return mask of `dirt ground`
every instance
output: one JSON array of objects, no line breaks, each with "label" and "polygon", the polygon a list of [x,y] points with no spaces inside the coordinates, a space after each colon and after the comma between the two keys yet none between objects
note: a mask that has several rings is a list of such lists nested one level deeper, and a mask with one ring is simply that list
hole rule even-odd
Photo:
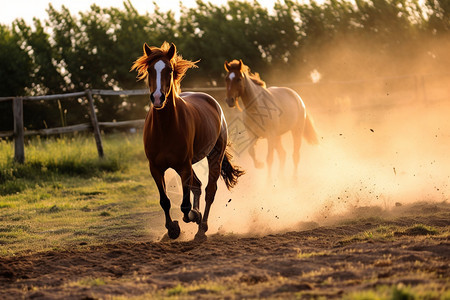
[{"label": "dirt ground", "polygon": [[[448,153],[450,142],[449,103],[441,101],[426,104],[406,105],[379,110],[363,109],[330,113],[312,109],[321,144],[317,147],[303,146],[299,178],[293,185],[288,174],[285,179],[275,173],[269,182],[266,172],[253,172],[253,164],[243,156],[248,145],[236,143],[235,161],[247,171],[231,194],[221,186],[212,209],[207,241],[198,244],[190,238],[195,232],[189,232],[187,224],[180,224],[187,236],[176,241],[159,241],[152,236],[128,242],[126,236],[101,245],[80,244],[68,245],[66,249],[0,258],[0,299],[101,299],[122,298],[243,299],[342,298],[359,299],[351,295],[366,291],[379,292],[380,288],[407,287],[433,295],[431,299],[450,294],[450,205],[448,201],[450,159]],[[149,232],[163,227],[163,216],[160,210],[157,215],[145,215]],[[167,178],[174,207],[179,207],[181,196],[177,190],[178,181]],[[229,117],[230,132],[239,132],[239,118]],[[196,171],[202,181],[206,184],[207,172],[201,166]],[[383,91],[385,97],[393,97],[390,90]],[[286,143],[289,159],[291,147]],[[264,151],[257,151],[263,159]]]},{"label": "dirt ground", "polygon": [[[224,298],[280,298],[311,297],[340,298],[347,294],[387,285],[423,286],[425,290],[430,289],[441,292],[450,290],[450,244],[448,234],[450,223],[450,206],[447,202],[435,203],[417,203],[399,206],[387,213],[378,208],[359,208],[365,212],[361,217],[348,219],[344,217],[338,223],[318,227],[313,224],[300,224],[296,231],[260,236],[226,235],[212,234],[205,243],[197,243],[193,241],[159,242],[117,242],[99,246],[81,245],[62,251],[52,251],[12,257],[0,258],[0,299],[106,299],[116,297],[175,297],[199,299]],[[427,225],[437,231],[433,233],[418,228],[417,224]]]}]

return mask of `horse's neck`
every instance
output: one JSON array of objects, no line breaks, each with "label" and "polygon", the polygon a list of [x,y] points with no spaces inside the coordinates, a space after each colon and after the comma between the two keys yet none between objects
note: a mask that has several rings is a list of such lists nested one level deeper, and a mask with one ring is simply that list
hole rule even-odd
[{"label": "horse's neck", "polygon": [[176,124],[178,117],[177,106],[177,102],[183,101],[180,96],[176,93],[171,92],[167,97],[165,106],[161,109],[152,108],[153,122],[156,124],[160,124],[163,126],[167,126],[168,123],[172,124]]},{"label": "horse's neck", "polygon": [[259,102],[263,100],[263,99],[267,93],[267,90],[263,87],[253,82],[249,76],[245,74],[244,78],[245,82],[245,90],[242,99],[245,108],[250,108],[254,104]]}]

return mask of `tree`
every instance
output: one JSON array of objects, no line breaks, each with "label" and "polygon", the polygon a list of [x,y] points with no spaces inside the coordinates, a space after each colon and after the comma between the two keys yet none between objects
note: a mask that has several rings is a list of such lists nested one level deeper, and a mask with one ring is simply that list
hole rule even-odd
[{"label": "tree", "polygon": [[[0,24],[0,96],[25,95],[28,87],[31,88],[32,61],[28,53],[20,48],[19,39],[9,27]],[[4,102],[0,102],[0,130],[12,130],[13,126],[12,109],[11,101]]]},{"label": "tree", "polygon": [[20,40],[8,26],[0,25],[0,96],[25,95],[26,91],[31,85],[32,64],[32,60],[28,53],[20,47]]},{"label": "tree", "polygon": [[[278,1],[270,11],[255,1],[251,2],[232,0],[223,5],[217,5],[198,0],[195,8],[182,7],[180,18],[176,19],[173,11],[163,12],[157,7],[154,12],[141,15],[127,0],[122,8],[101,8],[93,4],[90,10],[74,15],[64,6],[58,10],[49,4],[48,21],[33,20],[33,27],[20,20],[14,21],[12,29],[2,25],[0,39],[0,93],[8,95],[51,94],[89,89],[121,89],[144,88],[143,82],[137,82],[135,74],[129,71],[134,60],[141,55],[143,42],[159,47],[164,41],[176,43],[180,52],[186,59],[199,60],[199,69],[189,71],[182,86],[223,86],[224,60],[241,59],[270,84],[282,85],[307,80],[311,71],[317,69],[325,80],[343,80],[403,75],[415,72],[420,64],[424,73],[447,69],[450,65],[448,50],[450,46],[450,3],[446,0],[427,0],[424,7],[416,0],[328,0],[320,4],[314,1],[303,3],[292,0]],[[145,97],[135,98],[104,97],[97,99],[100,120],[143,118],[143,108],[149,102]],[[45,119],[48,126],[60,125],[58,106],[54,103],[33,103],[32,115],[25,116],[29,127],[41,127]],[[75,99],[63,102],[63,109],[69,110],[68,123],[85,121],[87,110]]]}]

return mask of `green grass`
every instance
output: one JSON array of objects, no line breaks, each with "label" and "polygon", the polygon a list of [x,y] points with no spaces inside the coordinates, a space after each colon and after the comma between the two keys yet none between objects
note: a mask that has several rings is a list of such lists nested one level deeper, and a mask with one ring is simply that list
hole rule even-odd
[{"label": "green grass", "polygon": [[402,233],[401,231],[402,234],[411,236],[426,235],[436,235],[440,232],[437,229],[430,226],[425,225],[421,224],[415,224],[415,225],[405,229]]},{"label": "green grass", "polygon": [[105,158],[99,160],[96,149],[95,142],[92,136],[78,136],[70,138],[44,139],[38,138],[28,141],[25,149],[26,161],[23,165],[12,162],[12,146],[10,142],[0,141],[0,256],[15,255],[22,251],[32,252],[53,249],[63,249],[87,244],[92,245],[115,239],[137,239],[146,237],[149,233],[148,214],[160,209],[158,194],[149,173],[140,134],[130,135],[116,134],[103,137]]},{"label": "green grass", "polygon": [[450,299],[450,290],[442,290],[441,288],[430,286],[424,286],[420,285],[414,286],[406,286],[402,284],[392,286],[382,285],[372,289],[362,291],[354,292],[344,296],[343,299],[348,300],[383,300],[387,299],[392,300],[429,300],[433,299],[446,300]]},{"label": "green grass", "polygon": [[105,136],[103,140],[105,158],[99,160],[93,136],[77,135],[65,138],[44,138],[36,137],[27,141],[25,149],[25,164],[20,164],[13,162],[13,143],[0,140],[0,195],[13,194],[24,190],[39,182],[52,180],[63,175],[91,177],[100,175],[104,172],[111,173],[126,170],[134,159],[145,160],[142,145],[138,146],[141,142],[140,134],[128,135],[121,135]]},{"label": "green grass", "polygon": [[[339,242],[339,244],[344,245],[350,244],[355,242],[376,241],[388,241],[393,239],[398,236],[419,236],[436,235],[440,234],[439,230],[433,227],[422,224],[417,224],[410,226],[406,227],[390,225],[381,225],[373,229],[362,232],[344,239]],[[446,234],[446,232],[442,232],[442,234]]]},{"label": "green grass", "polygon": [[[236,298],[229,295],[236,295],[240,287],[239,287],[232,283],[204,282],[200,283],[196,283],[184,285],[178,284],[170,288],[162,289],[155,292],[145,293],[141,295],[133,296],[113,296],[112,299],[117,300],[134,299],[132,300],[157,299],[206,299],[210,298],[217,299]],[[212,297],[209,295],[215,295]]]},{"label": "green grass", "polygon": [[184,294],[188,293],[187,292],[187,290],[180,284],[179,284],[174,287],[167,290],[167,296],[171,297],[172,296],[176,296]]},{"label": "green grass", "polygon": [[304,252],[299,249],[297,249],[297,253],[296,258],[301,259],[306,259],[312,257],[319,256],[323,256],[330,255],[330,252],[325,251],[313,252]]}]

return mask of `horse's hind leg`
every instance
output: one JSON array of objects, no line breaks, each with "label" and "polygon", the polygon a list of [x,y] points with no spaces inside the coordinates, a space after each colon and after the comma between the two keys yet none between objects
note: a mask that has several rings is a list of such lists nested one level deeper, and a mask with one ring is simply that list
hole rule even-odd
[{"label": "horse's hind leg", "polygon": [[[184,214],[183,221],[187,223],[194,221],[200,223],[201,219],[201,215],[198,210],[199,206],[199,200],[201,193],[201,183],[194,171],[190,163],[185,165],[181,168],[175,171],[180,175],[182,181],[183,197],[181,206],[181,210]],[[190,192],[192,191],[194,195],[194,211],[191,210],[192,206],[190,200]]]},{"label": "horse's hind leg", "polygon": [[226,140],[219,139],[211,153],[207,157],[209,169],[208,183],[205,189],[205,201],[206,203],[204,213],[197,233],[194,239],[201,240],[206,238],[205,234],[208,229],[208,219],[211,206],[214,200],[217,189],[217,182],[219,178],[221,170],[221,163],[223,159],[226,146]]},{"label": "horse's hind leg", "polygon": [[300,150],[302,142],[302,130],[293,130],[292,132],[294,148],[293,146],[293,156],[294,168],[293,173],[294,177],[297,176],[299,160],[300,160]]},{"label": "horse's hind leg", "polygon": [[189,213],[189,221],[195,222],[198,224],[200,224],[202,217],[202,216],[199,210],[199,201],[201,194],[201,187],[202,183],[201,182],[197,176],[194,170],[193,171],[193,184],[191,188],[192,192],[194,196],[193,203],[193,208]]},{"label": "horse's hind leg", "polygon": [[283,175],[284,168],[286,157],[286,152],[283,147],[281,140],[281,136],[277,136],[275,139],[275,148],[278,154],[279,160],[279,171],[280,175]]},{"label": "horse's hind leg", "polygon": [[164,175],[165,170],[159,170],[158,168],[150,166],[150,170],[153,178],[157,186],[160,196],[160,204],[164,211],[165,215],[165,227],[167,228],[169,237],[176,240],[180,234],[180,228],[177,221],[172,221],[170,214],[170,210],[171,206],[170,199],[167,197],[165,184]]}]

